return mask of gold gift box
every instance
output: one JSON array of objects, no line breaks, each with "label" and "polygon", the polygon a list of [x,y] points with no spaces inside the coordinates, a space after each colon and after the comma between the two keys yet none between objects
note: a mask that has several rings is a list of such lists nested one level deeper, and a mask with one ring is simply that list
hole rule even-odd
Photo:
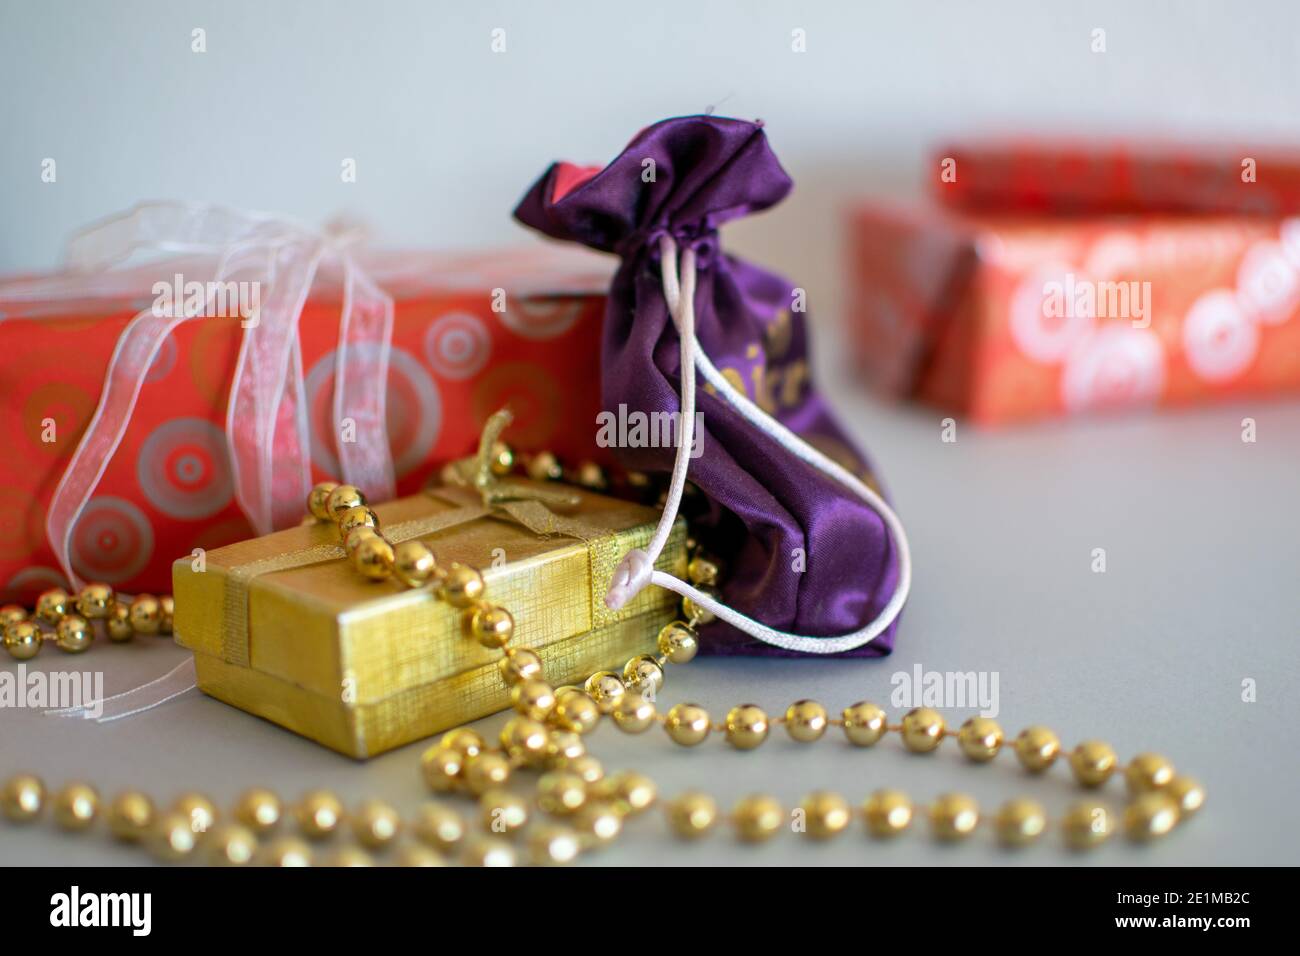
[{"label": "gold gift box", "polygon": [[[465,633],[465,615],[437,598],[431,586],[408,590],[395,581],[365,581],[347,562],[333,523],[313,523],[210,551],[199,568],[188,558],[173,567],[176,641],[194,652],[199,687],[203,692],[357,758],[365,758],[506,708],[510,698],[496,666],[501,652],[483,648]],[[486,584],[485,599],[510,611],[516,623],[510,647],[531,647],[542,658],[547,679],[555,685],[579,682],[598,669],[620,669],[628,658],[655,651],[657,631],[675,615],[676,597],[663,589],[648,588],[616,613],[602,601],[613,571],[627,550],[648,545],[658,515],[647,507],[583,491],[554,524],[569,531],[558,535],[531,531],[504,507],[489,507],[467,499],[462,489],[436,489],[373,507],[390,542],[418,539],[432,547],[443,567],[455,561],[480,569]],[[656,566],[681,576],[685,568],[685,525],[679,521]]]}]

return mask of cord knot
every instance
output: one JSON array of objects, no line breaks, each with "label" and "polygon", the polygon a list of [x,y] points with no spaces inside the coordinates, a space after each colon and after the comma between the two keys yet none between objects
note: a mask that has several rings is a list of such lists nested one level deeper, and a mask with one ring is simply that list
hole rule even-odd
[{"label": "cord knot", "polygon": [[611,610],[617,611],[636,596],[650,581],[654,568],[653,563],[646,551],[636,547],[625,554],[613,573],[605,599],[606,606]]}]

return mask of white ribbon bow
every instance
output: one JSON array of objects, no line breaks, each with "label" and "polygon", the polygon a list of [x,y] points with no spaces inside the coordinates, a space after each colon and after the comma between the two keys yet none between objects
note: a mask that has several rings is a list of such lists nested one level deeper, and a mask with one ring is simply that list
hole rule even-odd
[{"label": "white ribbon bow", "polygon": [[[350,441],[337,441],[340,477],[381,501],[394,496],[394,473],[387,433],[385,396],[394,302],[355,262],[350,250],[357,238],[356,232],[322,231],[270,214],[237,211],[209,204],[150,202],[91,226],[72,238],[66,260],[72,272],[106,274],[136,253],[195,257],[185,283],[202,282],[205,302],[199,310],[177,301],[168,312],[151,306],[139,312],[120,336],[109,366],[99,404],[52,498],[45,526],[61,568],[74,588],[81,583],[71,562],[71,533],[126,431],[148,371],[164,341],[179,324],[209,316],[217,289],[233,281],[259,284],[259,313],[244,322],[244,333],[226,412],[226,435],[236,499],[258,535],[297,522],[311,484],[309,423],[298,331],[300,315],[319,269],[341,271],[343,296],[335,361],[333,416],[336,430],[350,419]],[[360,346],[365,351],[364,375],[348,353]],[[75,289],[84,279],[68,276],[68,285]]]}]

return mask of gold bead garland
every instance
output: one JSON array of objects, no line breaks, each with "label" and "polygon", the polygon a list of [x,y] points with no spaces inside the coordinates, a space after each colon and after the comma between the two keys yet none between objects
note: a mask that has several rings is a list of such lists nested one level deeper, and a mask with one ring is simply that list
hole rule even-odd
[{"label": "gold bead garland", "polygon": [[81,653],[89,649],[95,637],[94,621],[103,621],[104,634],[115,643],[129,641],[136,635],[171,635],[174,605],[171,596],[137,595],[128,602],[118,597],[110,586],[98,583],[84,585],[74,597],[62,588],[52,588],[41,593],[31,614],[17,604],[0,606],[0,625],[3,629],[3,646],[11,657],[18,660],[27,660],[36,656],[44,643],[53,643],[65,653]]},{"label": "gold bead garland", "polygon": [[[515,712],[494,746],[465,726],[449,731],[420,759],[423,778],[435,794],[462,793],[476,799],[483,834],[475,834],[458,813],[441,803],[426,803],[410,821],[382,801],[367,800],[350,814],[329,790],[311,791],[286,811],[274,792],[251,789],[238,800],[228,823],[205,796],[187,793],[161,813],[142,792],[120,793],[102,812],[98,792],[76,781],[51,796],[39,778],[19,773],[0,788],[0,811],[13,823],[31,822],[49,805],[63,830],[88,830],[102,814],[116,839],[145,844],[160,860],[188,860],[199,848],[212,865],[372,865],[374,855],[391,849],[398,865],[441,865],[450,853],[467,865],[513,865],[521,860],[513,835],[523,833],[524,862],[562,865],[617,838],[627,821],[659,800],[653,780],[633,771],[606,776],[600,761],[586,753],[582,738],[607,716],[625,733],[641,733],[657,722],[679,746],[701,746],[714,732],[736,750],[758,749],[779,724],[795,742],[813,743],[837,727],[852,747],[870,747],[895,732],[909,752],[931,754],[950,736],[970,762],[992,762],[1005,744],[997,722],[975,716],[953,731],[933,708],[916,708],[891,725],[882,709],[866,700],[847,707],[835,718],[818,701],[799,700],[774,719],[754,704],[737,705],[718,724],[698,705],[683,702],[660,714],[655,702],[668,663],[689,663],[698,651],[697,627],[711,618],[683,602],[684,618],[662,628],[656,655],[632,658],[620,674],[601,670],[577,687],[552,688],[543,678],[541,659],[531,648],[509,647],[515,621],[507,610],[487,602],[482,574],[462,564],[441,568],[433,552],[421,542],[389,543],[360,489],[326,482],[311,489],[307,507],[313,519],[334,521],[356,572],[373,581],[395,579],[408,588],[431,586],[445,602],[463,611],[466,632],[484,647],[502,651],[498,668]],[[921,815],[938,841],[961,842],[986,825],[1009,848],[1033,843],[1049,829],[1046,811],[1031,798],[1010,799],[988,818],[966,794],[950,793],[918,806],[902,791],[880,788],[855,809],[840,793],[815,791],[789,810],[769,794],[749,795],[724,814],[709,794],[688,791],[665,803],[669,825],[681,838],[699,839],[726,822],[743,842],[767,841],[786,826],[815,840],[833,840],[860,816],[866,833],[880,839],[897,837]],[[89,622],[102,619],[111,640],[171,631],[171,600],[143,596],[123,605],[106,585],[88,585],[74,598],[58,588],[42,593],[32,616],[13,604],[0,608],[5,646],[16,659],[28,659],[49,639],[71,654],[86,650],[94,633]],[[1201,808],[1205,791],[1161,756],[1147,753],[1135,757],[1120,771],[1132,799],[1118,816],[1093,799],[1070,806],[1059,825],[1068,846],[1081,850],[1104,842],[1120,825],[1129,838],[1140,843],[1165,835]],[[1100,741],[1084,741],[1066,758],[1077,784],[1094,792],[1122,769],[1112,748]],[[1032,725],[1009,744],[1026,772],[1045,773],[1062,754],[1059,738],[1047,728]],[[721,568],[692,547],[687,574],[698,587],[716,587]],[[530,477],[551,481],[565,474],[555,457],[543,451],[523,464]],[[517,770],[540,770],[532,801],[506,788]],[[493,447],[492,470],[505,475],[519,462],[507,446]],[[577,475],[585,487],[606,488],[604,473],[588,462]],[[311,846],[347,832],[355,841],[320,857]],[[299,836],[274,835],[286,816],[295,822]],[[552,820],[534,821],[534,809]]]},{"label": "gold bead garland", "polygon": [[[870,702],[854,703],[833,720],[822,703],[798,700],[775,720],[752,703],[732,707],[720,725],[701,706],[682,702],[659,714],[653,699],[663,685],[665,664],[690,662],[699,648],[695,626],[708,620],[704,614],[683,604],[688,620],[666,624],[658,638],[659,655],[632,658],[620,676],[607,670],[591,675],[582,687],[553,689],[543,680],[540,659],[530,648],[507,649],[508,633],[492,634],[479,618],[496,615],[509,620],[508,612],[483,603],[482,578],[453,566],[451,604],[474,609],[469,632],[485,646],[503,649],[501,670],[517,715],[502,728],[499,753],[484,745],[464,753],[464,737],[448,738],[425,753],[424,775],[435,793],[467,789],[487,802],[487,813],[503,814],[501,790],[484,791],[485,777],[497,788],[519,767],[561,767],[582,757],[547,748],[548,733],[585,734],[606,715],[624,732],[639,733],[658,722],[674,742],[689,747],[700,745],[716,730],[734,749],[752,750],[766,742],[772,725],[783,724],[792,740],[809,743],[819,740],[830,726],[839,727],[853,746],[874,746],[887,732],[898,732],[906,749],[918,754],[935,751],[946,737],[956,737],[963,756],[977,764],[994,760],[1005,742],[1002,729],[994,720],[974,716],[953,732],[939,712],[925,706],[908,712],[897,725],[889,725],[884,711]],[[1136,799],[1124,812],[1126,831],[1136,840],[1165,834],[1204,800],[1200,786],[1186,777],[1172,793],[1187,793],[1185,802],[1158,792],[1174,780],[1171,764],[1153,755],[1141,755],[1124,774]],[[668,804],[669,825],[683,837],[703,836],[721,819],[733,823],[741,840],[753,842],[775,835],[784,816],[775,798],[758,794],[741,801],[729,816],[721,814],[710,796],[691,791]],[[940,797],[926,809],[934,835],[945,842],[969,837],[983,821],[973,798],[954,792]],[[1034,841],[1047,829],[1046,814],[1035,801],[1019,798],[1007,802],[990,822],[1004,845],[1021,846]],[[817,791],[796,808],[808,835],[827,840],[845,829],[854,812],[841,795]],[[861,810],[868,832],[881,837],[899,834],[912,822],[914,807],[900,791],[880,790],[867,799]],[[539,779],[537,803],[545,812],[564,817],[582,808],[582,777],[552,770]],[[1118,766],[1114,751],[1104,742],[1086,740],[1068,756],[1078,784],[1095,789],[1106,782]],[[1071,847],[1099,844],[1110,832],[1108,811],[1096,804],[1081,804],[1067,813],[1062,826]],[[1060,755],[1060,740],[1046,727],[1029,727],[1012,744],[1024,769],[1043,773]],[[696,586],[717,586],[719,569],[715,562],[693,553],[687,571]],[[332,493],[323,486],[316,496]]]}]

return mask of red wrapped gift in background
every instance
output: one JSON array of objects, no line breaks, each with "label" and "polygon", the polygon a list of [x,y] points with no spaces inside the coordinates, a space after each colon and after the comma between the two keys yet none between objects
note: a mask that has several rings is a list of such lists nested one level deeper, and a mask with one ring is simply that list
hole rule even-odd
[{"label": "red wrapped gift in background", "polygon": [[1253,169],[1272,178],[1253,194],[1248,169],[1224,154],[1139,152],[1081,153],[1041,145],[1026,149],[988,147],[945,151],[957,176],[939,209],[901,210],[874,205],[856,209],[851,224],[850,332],[856,358],[877,386],[990,424],[1100,409],[1160,406],[1300,391],[1300,222],[1280,210],[1300,207],[1300,156]]},{"label": "red wrapped gift in background", "polygon": [[1300,210],[1300,151],[1281,145],[1169,142],[1042,141],[1026,139],[953,144],[937,151],[936,164],[948,162],[955,175],[934,178],[933,196],[940,204],[965,211],[1009,214],[1098,215],[1175,213],[1206,215],[1280,215]]},{"label": "red wrapped gift in background", "polygon": [[[507,404],[516,415],[509,439],[521,448],[548,448],[567,460],[604,459],[594,440],[599,398],[599,344],[608,266],[597,256],[547,248],[458,257],[423,254],[356,254],[356,262],[394,301],[386,396],[386,420],[397,494],[416,492],[442,462],[473,452],[485,416]],[[174,328],[149,366],[122,439],[71,531],[69,551],[73,569],[83,579],[107,582],[126,592],[169,592],[173,559],[247,538],[255,532],[237,501],[226,431],[228,401],[245,334],[240,315],[191,318]],[[0,437],[6,448],[0,467],[10,498],[0,525],[0,585],[4,600],[30,602],[41,589],[68,584],[46,530],[47,508],[97,407],[111,360],[126,326],[158,297],[153,284],[186,275],[187,262],[173,260],[92,275],[55,274],[0,282]],[[321,271],[303,308],[297,330],[304,378],[311,481],[341,478],[333,410],[335,362],[343,287]]]}]

